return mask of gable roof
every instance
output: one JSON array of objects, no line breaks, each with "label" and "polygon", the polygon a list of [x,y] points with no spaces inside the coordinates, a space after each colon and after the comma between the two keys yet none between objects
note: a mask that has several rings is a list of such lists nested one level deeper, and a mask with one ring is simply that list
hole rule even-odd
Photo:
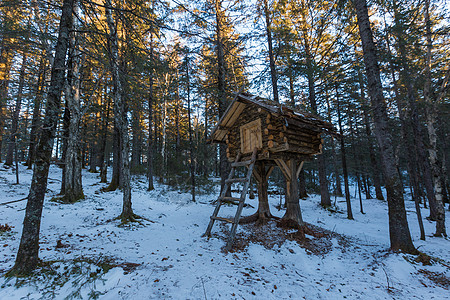
[{"label": "gable roof", "polygon": [[336,131],[332,124],[311,113],[288,107],[270,100],[247,93],[238,93],[225,112],[211,133],[209,141],[214,142],[223,143],[228,132],[232,127],[244,109],[249,105],[255,105],[266,111],[275,115],[279,118],[285,119],[285,124],[288,125],[288,120],[299,124],[303,127],[313,131],[329,133],[329,134],[336,135]]}]

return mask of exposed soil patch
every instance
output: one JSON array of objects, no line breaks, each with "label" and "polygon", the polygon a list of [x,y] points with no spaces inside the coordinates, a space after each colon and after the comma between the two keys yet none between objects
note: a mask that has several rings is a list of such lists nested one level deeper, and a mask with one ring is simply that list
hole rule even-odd
[{"label": "exposed soil patch", "polygon": [[5,225],[0,224],[0,232],[7,232],[12,230],[13,226],[7,225],[9,224],[3,224]]},{"label": "exposed soil patch", "polygon": [[435,284],[442,287],[442,288],[449,289],[450,289],[450,278],[445,275],[442,273],[434,272],[423,269],[419,269],[418,271]]},{"label": "exposed soil patch", "polygon": [[[242,225],[243,231],[237,234],[231,252],[242,251],[252,243],[256,243],[262,245],[268,249],[272,249],[275,245],[280,246],[286,241],[295,241],[310,254],[320,255],[324,255],[331,251],[333,247],[333,239],[337,239],[339,245],[344,247],[349,245],[350,243],[349,239],[339,234],[308,223],[306,224],[307,228],[303,232],[295,229],[286,229],[278,227],[276,221],[269,221],[266,225],[260,226],[256,224],[246,224]],[[227,239],[228,228],[226,225],[222,224],[221,229]]]}]

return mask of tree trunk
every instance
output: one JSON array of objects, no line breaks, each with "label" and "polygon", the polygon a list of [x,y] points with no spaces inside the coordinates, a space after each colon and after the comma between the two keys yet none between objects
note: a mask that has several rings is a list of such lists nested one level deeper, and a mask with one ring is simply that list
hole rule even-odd
[{"label": "tree trunk", "polygon": [[149,87],[148,110],[148,133],[147,156],[147,173],[148,187],[148,191],[154,190],[153,173],[153,158],[154,146],[153,139],[154,139],[152,130],[153,124],[153,104],[154,100],[153,95],[153,75],[154,71],[153,66],[153,48],[152,37],[151,35],[150,50],[150,59],[152,63],[150,68],[149,81]]},{"label": "tree trunk", "polygon": [[43,204],[46,191],[49,167],[60,107],[61,94],[64,84],[65,62],[69,41],[69,31],[72,26],[72,15],[74,4],[74,0],[64,0],[63,5],[55,53],[54,63],[52,69],[50,86],[47,97],[47,106],[40,139],[38,145],[35,166],[24,219],[22,235],[19,248],[14,267],[8,274],[26,274],[33,270],[38,264],[39,240],[39,234]]},{"label": "tree trunk", "polygon": [[268,1],[264,0],[264,10],[266,26],[266,31],[268,43],[269,59],[270,70],[271,76],[272,88],[273,94],[273,98],[275,102],[279,103],[279,99],[277,83],[277,77],[276,68],[273,50],[273,43],[272,39],[271,26],[270,11],[268,5]]},{"label": "tree trunk", "polygon": [[294,159],[290,159],[287,163],[288,169],[285,174],[286,182],[286,210],[285,214],[280,221],[279,225],[283,227],[298,228],[303,235],[305,229],[305,225],[303,221],[299,202],[298,183],[297,171],[298,169],[298,162]]},{"label": "tree trunk", "polygon": [[111,181],[107,188],[106,187],[106,191],[115,191],[120,185],[120,176],[121,168],[120,164],[121,158],[120,144],[119,135],[118,129],[114,120],[113,137],[113,171]]},{"label": "tree trunk", "polygon": [[[67,143],[69,136],[69,135],[70,113],[67,101],[67,96],[65,99],[65,104],[63,118],[62,144],[62,159],[61,159],[63,163],[62,166],[62,173],[61,186],[60,195],[64,195],[65,193],[65,186],[66,182],[65,178],[66,174],[66,168],[65,161],[67,149]],[[71,63],[69,57],[69,70],[71,69],[70,65]],[[68,78],[71,73],[70,74],[71,71],[68,72]]]},{"label": "tree trunk", "polygon": [[299,195],[300,199],[306,199],[308,196],[306,188],[306,183],[305,172],[303,168],[301,169],[299,176]]},{"label": "tree trunk", "polygon": [[[353,219],[351,204],[348,177],[348,172],[346,158],[345,144],[344,139],[344,134],[341,119],[340,107],[340,103],[338,93],[336,96],[338,119],[338,121],[340,134],[341,154],[343,172],[346,203],[347,209],[347,218],[351,220]],[[337,85],[336,88],[336,93],[338,92],[337,89]]]},{"label": "tree trunk", "polygon": [[253,222],[257,222],[258,225],[262,225],[267,223],[270,218],[276,218],[271,214],[268,199],[268,178],[274,167],[270,167],[267,171],[264,161],[257,161],[254,168],[253,173],[253,177],[257,180],[258,200],[258,209],[256,213],[252,215],[246,217],[242,217],[240,221],[241,224],[244,224]]},{"label": "tree trunk", "polygon": [[[180,162],[180,148],[181,144],[180,133],[180,102],[179,87],[178,84],[175,90],[175,98],[176,96],[175,103],[175,126],[176,130],[175,157],[177,163],[175,165],[175,170],[178,174],[179,166],[178,162]],[[178,82],[180,81],[178,69],[176,72],[176,81]]]},{"label": "tree trunk", "polygon": [[[435,236],[446,236],[445,219],[445,212],[440,174],[440,169],[437,152],[437,137],[435,128],[436,118],[436,110],[435,103],[432,102],[430,88],[431,90],[431,61],[432,39],[431,24],[429,16],[429,0],[426,0],[425,5],[426,36],[427,42],[427,50],[425,76],[424,96],[427,106],[426,113],[426,117],[429,141],[429,145],[428,150],[431,167],[436,203],[436,229]],[[441,91],[445,89],[445,87],[448,83],[450,74],[450,69],[449,69],[442,85]]]},{"label": "tree trunk", "polygon": [[376,49],[370,24],[367,5],[365,0],[353,0],[356,9],[358,25],[363,47],[364,59],[367,74],[369,94],[371,101],[375,126],[375,133],[380,148],[385,177],[387,195],[389,218],[389,225],[391,249],[395,251],[401,250],[408,253],[416,253],[417,251],[412,242],[408,225],[407,220],[400,177],[397,170],[391,134],[389,130],[388,119],[381,81],[379,68],[376,53]]},{"label": "tree trunk", "polygon": [[93,120],[93,133],[90,141],[89,162],[89,172],[92,173],[96,173],[97,171],[98,160],[99,152],[99,147],[98,142],[99,138],[98,133],[99,128],[98,113],[95,113],[95,116]]},{"label": "tree trunk", "polygon": [[[380,173],[380,169],[376,161],[376,158],[374,148],[372,141],[372,132],[370,126],[370,121],[368,111],[367,102],[364,90],[364,85],[363,78],[358,62],[358,77],[360,92],[360,96],[362,104],[364,125],[369,153],[373,182],[375,190],[376,199],[380,200],[384,200],[384,197],[382,193],[381,186]],[[367,181],[367,186],[366,199],[370,199],[370,188]],[[355,51],[356,54],[356,48]]]},{"label": "tree trunk", "polygon": [[[106,183],[107,181],[107,168],[108,166],[106,161],[105,161],[107,137],[108,137],[108,127],[110,111],[110,107],[111,101],[110,97],[106,96],[104,96],[108,98],[106,100],[105,98],[106,104],[106,113],[103,109],[102,112],[102,134],[101,138],[99,154],[100,172],[100,182],[102,183]],[[105,95],[107,95],[106,91],[105,90]]]},{"label": "tree trunk", "polygon": [[208,146],[206,142],[208,138],[209,128],[209,124],[208,120],[209,120],[208,106],[209,102],[207,98],[205,100],[204,127],[204,140],[202,144],[203,157],[202,164],[202,171],[203,177],[207,177],[209,172],[207,163],[209,160],[209,151]]},{"label": "tree trunk", "polygon": [[292,60],[289,56],[288,61],[289,65],[288,66],[289,87],[289,96],[292,107],[295,108],[296,106],[295,99],[294,80],[293,68],[292,64]]},{"label": "tree trunk", "polygon": [[[162,118],[162,139],[161,152],[162,166],[161,171],[160,182],[164,182],[165,181],[163,180],[168,178],[167,157],[168,151],[166,147],[167,141],[167,105],[166,95],[162,95],[163,99]],[[167,79],[165,84],[169,85]]]},{"label": "tree trunk", "polygon": [[375,193],[376,199],[380,200],[384,200],[384,197],[381,188],[380,170],[379,165],[377,162],[373,144],[372,141],[372,131],[369,124],[369,117],[367,111],[368,110],[364,110],[364,122],[367,140],[368,145],[369,149],[369,157],[371,166],[373,182],[375,190]]},{"label": "tree trunk", "polygon": [[105,11],[109,32],[108,36],[110,43],[110,59],[113,81],[114,117],[115,127],[117,127],[119,141],[120,141],[120,177],[122,182],[123,202],[122,214],[118,217],[124,222],[133,221],[135,216],[132,210],[130,177],[129,160],[129,148],[128,125],[125,102],[123,98],[122,84],[119,69],[119,53],[117,33],[117,28],[112,15],[112,7],[111,0],[105,0]]},{"label": "tree trunk", "polygon": [[[313,60],[309,49],[309,45],[306,36],[304,38],[306,57],[307,57],[306,62],[307,73],[308,83],[309,101],[311,106],[312,111],[316,114],[318,114],[317,107],[314,79]],[[319,179],[321,198],[321,206],[325,208],[331,206],[331,201],[329,193],[327,176],[326,175],[326,164],[325,159],[323,154],[317,156],[318,164]]]},{"label": "tree trunk", "polygon": [[46,69],[46,63],[44,58],[41,58],[38,74],[37,90],[35,95],[34,102],[32,121],[31,126],[29,147],[28,156],[26,164],[28,169],[31,169],[34,162],[35,158],[36,145],[38,140],[41,115],[41,103],[44,92],[45,87]]},{"label": "tree trunk", "polygon": [[191,188],[192,201],[194,202],[196,201],[195,196],[195,190],[196,186],[195,177],[195,170],[194,151],[193,140],[192,135],[193,135],[192,131],[191,118],[191,108],[190,91],[190,87],[189,58],[190,57],[186,56],[186,66],[187,88],[187,93],[188,115],[188,125],[189,143],[190,165]]},{"label": "tree trunk", "polygon": [[[2,39],[1,43],[2,42],[0,50],[0,150],[2,149],[2,145],[4,132],[4,126],[6,117],[5,112],[5,107],[7,100],[9,83],[10,79],[10,73],[12,65],[13,57],[12,47],[6,39]],[[2,159],[2,151],[0,151],[0,162]]]},{"label": "tree trunk", "polygon": [[[223,13],[220,0],[215,0],[216,29],[216,42],[217,50],[218,76],[217,80],[218,96],[218,101],[219,119],[223,116],[228,106],[225,88],[225,59],[224,55],[223,34]],[[225,185],[225,182],[231,169],[231,165],[228,161],[226,154],[226,145],[220,144],[219,147],[220,165],[221,187],[221,192]],[[231,192],[227,191],[226,197],[231,196]]]},{"label": "tree trunk", "polygon": [[398,51],[400,55],[401,74],[406,87],[407,95],[407,100],[406,104],[402,97],[396,97],[398,102],[405,107],[406,114],[404,114],[404,124],[402,129],[406,137],[405,141],[407,150],[409,149],[408,153],[410,168],[413,179],[413,187],[415,191],[414,195],[418,198],[420,194],[419,185],[419,176],[418,171],[422,167],[423,174],[422,177],[427,193],[430,206],[430,219],[437,219],[437,204],[435,192],[433,189],[432,176],[429,168],[425,152],[425,147],[423,143],[423,134],[419,122],[418,109],[416,103],[416,98],[413,83],[414,79],[411,77],[411,73],[406,52],[406,43],[403,32],[404,26],[397,7],[394,0],[395,33],[398,39]]},{"label": "tree trunk", "polygon": [[[363,209],[363,205],[361,193],[362,188],[361,169],[361,162],[362,160],[360,151],[357,155],[355,148],[356,147],[358,146],[355,141],[355,137],[353,125],[353,121],[354,115],[353,116],[353,111],[351,108],[348,110],[349,116],[349,122],[350,136],[351,140],[350,140],[353,159],[354,160],[356,164],[355,169],[355,174],[357,181],[357,187],[360,206],[360,210],[361,214],[365,214]],[[357,128],[357,124],[355,124],[356,126]]]},{"label": "tree trunk", "polygon": [[141,120],[141,109],[140,105],[135,103],[133,108],[132,115],[132,124],[131,122],[132,137],[131,164],[131,171],[134,174],[138,173],[141,162],[141,153],[142,137],[141,124],[140,126]]},{"label": "tree trunk", "polygon": [[27,57],[24,52],[22,55],[22,63],[19,76],[19,83],[18,90],[15,107],[12,119],[11,133],[9,139],[7,153],[5,161],[5,165],[12,166],[13,162],[14,151],[16,147],[16,140],[18,135],[19,125],[19,115],[20,113],[23,94],[23,90],[25,78],[25,73],[26,61]]},{"label": "tree trunk", "polygon": [[[342,189],[337,161],[336,151],[334,142],[334,138],[332,138],[331,141],[331,154],[333,166],[334,170],[335,184],[334,194],[337,196],[343,196]],[[332,123],[331,110],[330,102],[329,99],[328,94],[328,90],[326,93],[326,99],[328,115],[328,122]]]},{"label": "tree trunk", "polygon": [[[84,198],[82,183],[82,179],[80,153],[80,128],[83,112],[82,112],[80,95],[81,77],[80,71],[81,65],[81,60],[79,48],[79,36],[74,29],[71,40],[69,51],[69,68],[67,78],[66,92],[65,92],[67,107],[70,113],[70,117],[68,126],[65,155],[65,174],[64,179],[65,185],[65,189],[62,201],[66,203],[73,203]],[[73,29],[77,28],[76,24]]]}]

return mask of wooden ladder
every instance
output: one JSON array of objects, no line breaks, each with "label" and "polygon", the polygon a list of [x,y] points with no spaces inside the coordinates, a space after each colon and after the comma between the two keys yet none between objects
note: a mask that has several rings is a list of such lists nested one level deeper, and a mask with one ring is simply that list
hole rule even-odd
[{"label": "wooden ladder", "polygon": [[[243,209],[247,193],[250,181],[253,171],[257,155],[257,150],[255,147],[250,160],[240,161],[241,156],[240,152],[237,156],[235,160],[231,165],[231,170],[220,195],[217,201],[217,203],[204,236],[210,237],[212,228],[216,220],[233,224],[230,230],[226,247],[226,251],[231,251],[240,217]],[[221,217],[218,217],[219,211],[223,203],[228,203],[237,204],[238,206],[234,219]],[[240,198],[230,197],[226,197],[227,191],[231,188],[232,184],[238,182],[244,183]],[[247,167],[247,175],[243,178],[235,178],[235,171],[237,167],[243,167],[243,166]]]}]

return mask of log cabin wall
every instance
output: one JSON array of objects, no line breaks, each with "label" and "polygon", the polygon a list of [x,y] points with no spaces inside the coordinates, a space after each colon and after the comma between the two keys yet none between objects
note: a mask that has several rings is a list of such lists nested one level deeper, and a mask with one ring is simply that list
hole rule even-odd
[{"label": "log cabin wall", "polygon": [[227,146],[227,156],[230,161],[234,161],[235,158],[238,152],[241,148],[241,126],[245,125],[260,118],[261,122],[262,148],[260,152],[268,152],[268,147],[267,145],[269,140],[265,130],[267,127],[266,119],[268,114],[268,112],[261,108],[255,105],[247,104],[245,108],[239,116],[235,123],[231,129],[228,133],[226,140]]},{"label": "log cabin wall", "polygon": [[265,109],[251,104],[246,104],[245,108],[241,113],[226,136],[227,150],[227,156],[230,161],[233,161],[241,148],[241,126],[245,125],[260,118],[261,122],[262,150],[260,149],[261,155],[267,159],[276,158],[282,154],[290,156],[295,155],[302,155],[305,157],[321,153],[322,144],[322,140],[320,136],[320,129],[308,124],[292,118],[288,118],[274,113],[269,112]]}]

